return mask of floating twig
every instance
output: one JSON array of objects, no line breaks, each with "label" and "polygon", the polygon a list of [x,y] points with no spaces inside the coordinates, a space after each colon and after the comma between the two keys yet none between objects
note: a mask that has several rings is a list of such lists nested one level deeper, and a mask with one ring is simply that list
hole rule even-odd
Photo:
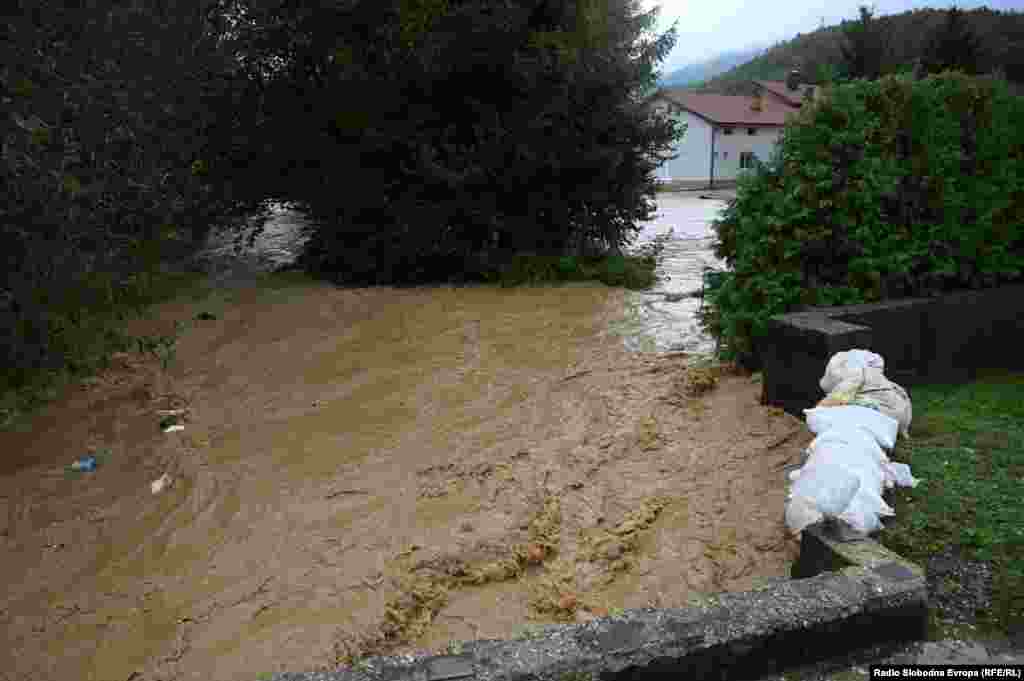
[{"label": "floating twig", "polygon": [[339,496],[351,494],[370,494],[367,491],[359,489],[340,489],[342,490],[337,490],[326,495],[324,499],[331,499]]},{"label": "floating twig", "polygon": [[766,450],[774,449],[788,442],[797,436],[800,432],[799,430],[795,430],[790,433],[778,439],[766,447]]}]

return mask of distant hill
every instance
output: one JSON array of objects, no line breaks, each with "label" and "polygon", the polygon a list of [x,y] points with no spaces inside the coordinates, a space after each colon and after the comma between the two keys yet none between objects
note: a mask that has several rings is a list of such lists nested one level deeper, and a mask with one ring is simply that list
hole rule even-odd
[{"label": "distant hill", "polygon": [[766,50],[765,46],[721,53],[708,60],[690,64],[674,71],[659,79],[658,86],[663,87],[677,87],[700,83],[726,72],[759,56]]},{"label": "distant hill", "polygon": [[[752,59],[693,86],[696,90],[726,94],[751,94],[749,82],[753,80],[784,80],[787,73],[798,65],[808,82],[817,82],[818,66],[825,64],[837,65],[840,61],[840,47],[843,27],[849,22],[845,21],[841,25],[824,27],[808,34],[798,34],[793,39],[778,43]],[[1019,93],[1024,87],[1024,13],[982,9],[963,10],[971,28],[980,39],[986,54],[984,62],[986,72],[1000,67]],[[944,10],[928,8],[909,11],[900,14],[877,16],[880,28],[893,38],[886,43],[890,46],[890,61],[893,69],[910,64],[921,54],[931,31],[945,20]]]}]

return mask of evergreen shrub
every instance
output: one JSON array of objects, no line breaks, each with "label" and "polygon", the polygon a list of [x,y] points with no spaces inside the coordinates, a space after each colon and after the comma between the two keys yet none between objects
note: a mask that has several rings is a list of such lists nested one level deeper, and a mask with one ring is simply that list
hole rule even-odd
[{"label": "evergreen shrub", "polygon": [[906,76],[889,76],[876,81],[860,80],[828,88],[819,101],[809,103],[787,124],[771,161],[739,179],[737,195],[714,225],[717,236],[715,252],[730,268],[719,289],[709,292],[701,316],[702,326],[717,339],[721,356],[757,366],[757,343],[770,317],[806,306],[843,305],[909,296],[930,296],[964,288],[982,288],[1020,279],[1024,261],[1024,125],[1024,98],[1009,94],[1004,81],[949,72],[919,80]]}]

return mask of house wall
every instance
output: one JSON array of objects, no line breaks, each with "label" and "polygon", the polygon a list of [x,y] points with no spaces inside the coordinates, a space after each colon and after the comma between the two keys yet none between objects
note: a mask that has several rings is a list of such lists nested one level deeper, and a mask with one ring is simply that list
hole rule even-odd
[{"label": "house wall", "polygon": [[741,171],[740,164],[740,152],[752,152],[762,162],[768,161],[780,136],[782,128],[778,127],[754,127],[755,135],[749,135],[747,127],[734,128],[731,135],[723,134],[722,128],[716,129],[715,140],[715,179],[729,180],[737,178]]},{"label": "house wall", "polygon": [[[679,157],[664,162],[656,172],[658,178],[665,181],[694,180],[707,181],[710,169],[711,126],[701,118],[687,111],[677,111],[673,116],[687,126],[683,138],[677,142],[673,153]],[[663,111],[668,104],[662,103],[658,105]]]}]

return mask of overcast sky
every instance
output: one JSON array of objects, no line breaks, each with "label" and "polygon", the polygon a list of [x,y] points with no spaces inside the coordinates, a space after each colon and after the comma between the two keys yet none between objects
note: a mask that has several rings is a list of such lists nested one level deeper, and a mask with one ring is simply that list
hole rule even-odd
[{"label": "overcast sky", "polygon": [[[953,2],[926,2],[915,0],[877,0],[869,2],[849,0],[641,0],[645,9],[660,5],[659,34],[678,21],[676,47],[660,67],[665,74],[684,65],[705,60],[721,52],[745,48],[754,45],[767,47],[779,41],[791,39],[797,33],[811,32],[823,25],[831,25],[859,16],[858,7],[862,4],[875,7],[876,15],[896,14],[911,9],[929,7],[947,9]],[[992,9],[1024,11],[1024,0],[991,0],[987,2],[962,0],[955,3],[963,9],[987,6]]]}]

